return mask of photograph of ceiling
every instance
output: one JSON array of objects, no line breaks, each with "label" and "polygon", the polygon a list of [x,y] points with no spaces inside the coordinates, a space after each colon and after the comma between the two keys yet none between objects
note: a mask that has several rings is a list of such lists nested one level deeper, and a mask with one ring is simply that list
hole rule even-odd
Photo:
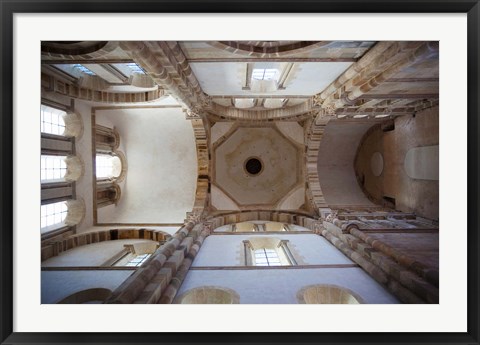
[{"label": "photograph of ceiling", "polygon": [[338,41],[43,41],[41,47],[41,146],[42,166],[41,193],[42,303],[263,304],[344,304],[439,303],[439,41]]}]

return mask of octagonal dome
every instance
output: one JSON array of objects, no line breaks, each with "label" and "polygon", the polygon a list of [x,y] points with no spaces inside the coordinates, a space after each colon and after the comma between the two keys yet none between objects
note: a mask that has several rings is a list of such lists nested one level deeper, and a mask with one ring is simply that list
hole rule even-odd
[{"label": "octagonal dome", "polygon": [[[300,147],[288,139],[274,127],[240,127],[217,146],[215,153],[214,184],[239,206],[273,207],[294,189],[303,183],[303,174],[300,162],[302,152]],[[255,170],[249,172],[249,165],[254,161],[257,165]]]}]

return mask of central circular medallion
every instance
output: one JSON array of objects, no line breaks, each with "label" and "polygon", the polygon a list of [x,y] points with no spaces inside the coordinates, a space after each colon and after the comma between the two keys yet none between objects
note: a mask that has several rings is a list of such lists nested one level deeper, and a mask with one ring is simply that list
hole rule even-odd
[{"label": "central circular medallion", "polygon": [[251,175],[257,175],[263,170],[263,166],[261,161],[259,158],[255,157],[250,157],[245,161],[244,168],[247,173]]}]

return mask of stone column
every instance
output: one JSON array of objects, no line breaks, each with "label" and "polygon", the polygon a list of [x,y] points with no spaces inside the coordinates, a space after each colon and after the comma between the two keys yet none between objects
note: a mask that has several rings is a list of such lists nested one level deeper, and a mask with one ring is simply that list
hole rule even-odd
[{"label": "stone column", "polygon": [[188,222],[169,240],[156,251],[148,261],[148,262],[138,269],[114,291],[112,295],[105,303],[110,304],[156,303],[165,289],[169,285],[176,270],[179,265],[180,257],[183,261],[183,252],[177,250],[183,240],[191,231],[196,223]]},{"label": "stone column", "polygon": [[[163,304],[168,304],[172,303],[179,289],[185,278],[194,259],[198,253],[201,246],[206,237],[209,235],[211,230],[208,224],[197,224],[193,231],[199,233],[196,237],[188,252],[185,257],[182,261],[178,268],[175,275],[168,286],[162,294],[158,302],[156,303]],[[182,243],[187,242],[192,242],[193,237],[186,237]],[[187,248],[185,248],[185,252],[187,252]]]},{"label": "stone column", "polygon": [[409,256],[404,254],[400,252],[388,245],[377,239],[372,237],[358,229],[354,228],[350,228],[349,233],[357,238],[362,241],[366,243],[374,249],[379,251],[384,254],[392,258],[396,262],[415,273],[432,284],[438,288],[439,284],[439,271],[427,267]]},{"label": "stone column", "polygon": [[391,292],[401,301],[405,303],[417,304],[421,304],[425,303],[425,300],[419,297],[390,276],[368,258],[352,249],[333,233],[326,229],[322,231],[322,235],[337,248],[361,267],[374,279],[379,283],[387,288]]}]

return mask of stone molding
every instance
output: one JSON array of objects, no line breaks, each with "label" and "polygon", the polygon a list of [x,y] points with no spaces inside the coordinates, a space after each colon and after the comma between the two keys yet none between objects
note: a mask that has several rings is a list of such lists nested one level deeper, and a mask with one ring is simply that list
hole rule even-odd
[{"label": "stone molding", "polygon": [[42,89],[46,91],[52,91],[58,94],[82,100],[107,103],[132,103],[151,102],[160,99],[165,95],[164,90],[159,88],[155,90],[148,91],[128,92],[114,92],[91,89],[92,88],[81,87],[74,82],[68,82],[42,72],[41,81]]},{"label": "stone molding", "polygon": [[318,154],[325,127],[324,123],[321,121],[316,121],[323,116],[319,114],[312,122],[308,129],[307,138],[307,148],[305,156],[306,178],[308,187],[307,190],[307,197],[314,209],[316,214],[318,214],[318,209],[323,208],[328,206],[323,195],[318,174]]},{"label": "stone molding", "polygon": [[115,229],[103,230],[72,235],[66,238],[47,240],[42,242],[41,259],[43,261],[49,258],[56,256],[65,251],[82,246],[95,243],[120,239],[146,239],[161,242],[172,236],[164,232],[157,230],[139,228],[141,229]]},{"label": "stone molding", "polygon": [[68,42],[44,41],[41,45],[42,56],[47,56],[51,58],[78,60],[78,59],[87,61],[91,59],[96,59],[101,58],[110,53],[118,47],[118,42],[114,41],[90,41]]}]

